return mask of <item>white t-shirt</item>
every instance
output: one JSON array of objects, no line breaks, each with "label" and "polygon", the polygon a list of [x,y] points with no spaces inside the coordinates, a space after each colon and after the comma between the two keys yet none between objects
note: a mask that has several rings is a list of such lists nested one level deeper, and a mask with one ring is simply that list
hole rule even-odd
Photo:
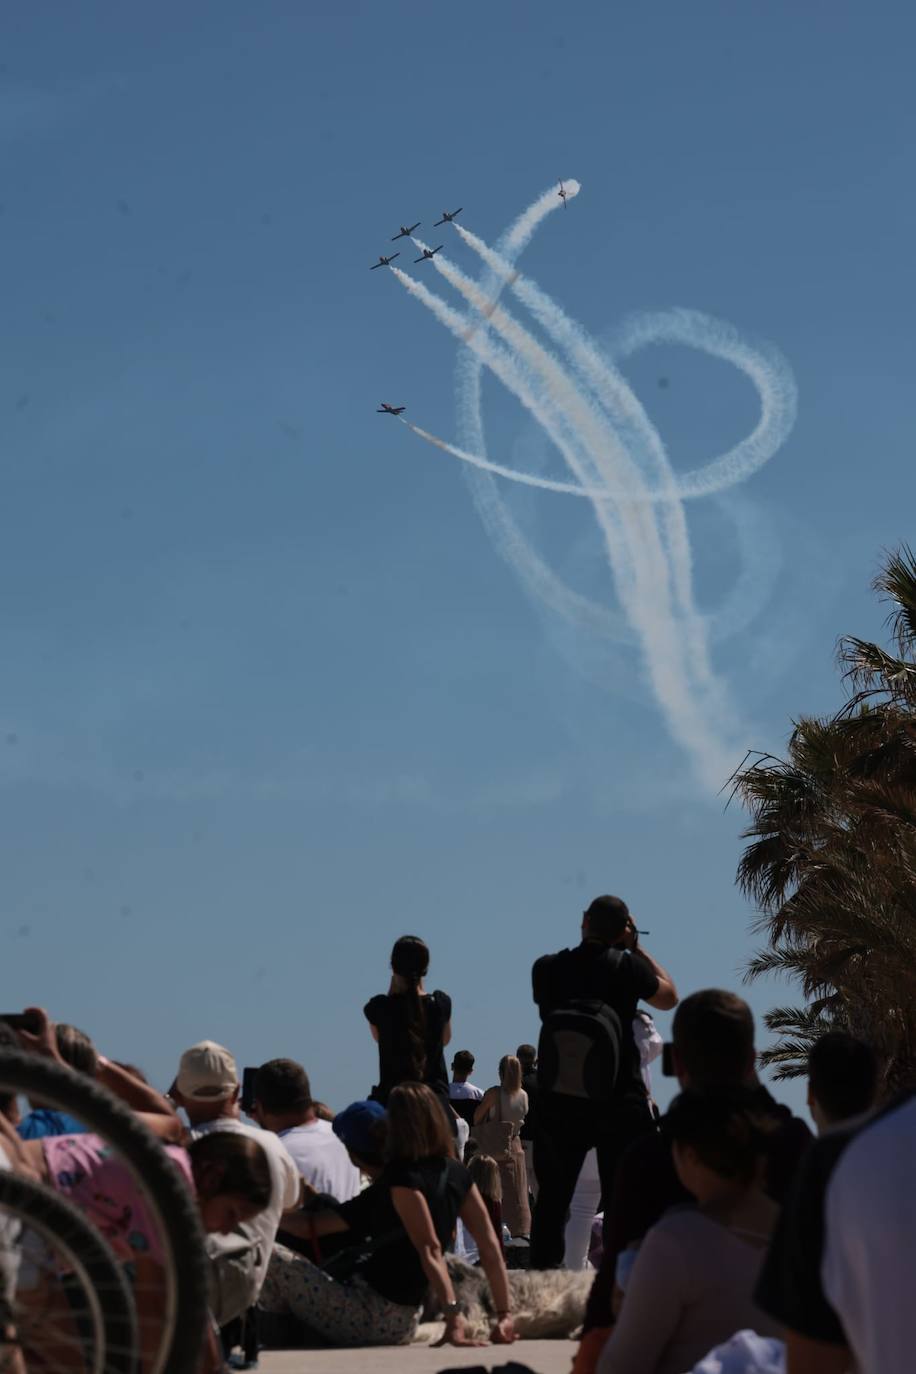
[{"label": "white t-shirt", "polygon": [[294,1161],[276,1135],[230,1117],[224,1117],[192,1127],[191,1134],[193,1139],[215,1131],[231,1131],[247,1135],[258,1141],[267,1156],[271,1177],[271,1197],[268,1207],[246,1224],[256,1233],[261,1243],[261,1261],[258,1267],[258,1290],[263,1283],[282,1213],[296,1206],[301,1193],[301,1177]]},{"label": "white t-shirt", "polygon": [[845,1149],[830,1180],[826,1193],[824,1249],[821,1270],[824,1294],[839,1317],[862,1374],[908,1374],[913,1369],[916,1346],[916,1305],[913,1301],[913,1277],[916,1272],[916,1097],[867,1126]]},{"label": "white t-shirt", "polygon": [[481,1101],[484,1095],[483,1091],[469,1082],[452,1082],[449,1086],[449,1098],[453,1100],[468,1100]]},{"label": "white t-shirt", "polygon": [[350,1201],[360,1192],[360,1171],[353,1165],[343,1144],[334,1133],[330,1122],[319,1120],[278,1132],[278,1137],[292,1158],[301,1176],[320,1193],[328,1194],[340,1202]]}]

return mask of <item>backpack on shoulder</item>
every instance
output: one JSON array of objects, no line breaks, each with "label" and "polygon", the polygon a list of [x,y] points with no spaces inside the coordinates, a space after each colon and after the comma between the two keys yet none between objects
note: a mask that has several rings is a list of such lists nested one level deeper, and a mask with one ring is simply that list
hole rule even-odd
[{"label": "backpack on shoulder", "polygon": [[606,1102],[612,1097],[618,1076],[621,1052],[622,1030],[620,1018],[614,1009],[599,999],[570,999],[549,1013],[543,1020],[538,1047],[538,1084],[540,1091],[599,1103]]}]

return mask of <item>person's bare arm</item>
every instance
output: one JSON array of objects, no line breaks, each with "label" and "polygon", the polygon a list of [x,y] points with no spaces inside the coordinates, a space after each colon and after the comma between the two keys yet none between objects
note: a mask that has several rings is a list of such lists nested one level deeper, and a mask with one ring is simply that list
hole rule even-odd
[{"label": "person's bare arm", "polygon": [[[150,1086],[100,1055],[96,1075],[97,1081],[134,1110],[154,1133],[167,1140],[180,1140],[183,1130],[172,1103]],[[19,1031],[19,1038],[24,1048],[66,1066],[58,1048],[54,1023],[43,1008],[32,1007],[25,1010],[35,1023],[35,1031]],[[156,1122],[156,1118],[163,1118],[165,1124]]]},{"label": "person's bare arm", "polygon": [[844,1346],[812,1339],[788,1330],[786,1336],[787,1374],[849,1374],[853,1367],[850,1351]]},{"label": "person's bare arm", "polygon": [[485,1121],[494,1103],[496,1094],[496,1090],[491,1088],[487,1090],[475,1109],[474,1116],[474,1125],[481,1124]]},{"label": "person's bare arm", "polygon": [[174,1106],[168,1099],[151,1086],[103,1056],[99,1056],[96,1078],[106,1088],[123,1101],[144,1119],[160,1116],[178,1120]]},{"label": "person's bare arm", "polygon": [[[425,1275],[442,1308],[457,1301],[442,1247],[436,1232],[426,1198],[418,1189],[394,1185],[391,1189],[392,1204],[419,1257]],[[456,1345],[480,1344],[468,1339],[464,1333],[464,1319],[462,1313],[446,1316],[445,1342]]]},{"label": "person's bare arm", "polygon": [[447,1047],[451,1041],[452,1037],[452,1031],[451,1020],[448,1021],[443,1031],[443,1035],[442,1039],[443,1047]]},{"label": "person's bare arm", "polygon": [[480,1262],[489,1284],[496,1314],[496,1321],[492,1329],[491,1337],[494,1343],[510,1343],[516,1339],[511,1313],[511,1301],[508,1278],[503,1254],[486,1207],[476,1185],[472,1185],[459,1214],[461,1219],[477,1245]]},{"label": "person's bare arm", "polygon": [[674,1009],[678,1003],[678,994],[673,980],[668,972],[640,945],[637,952],[648,964],[658,980],[658,989],[652,997],[645,999],[649,1005],[658,1010],[667,1011]]},{"label": "person's bare arm", "polygon": [[4,1114],[0,1112],[0,1144],[9,1158],[12,1169],[19,1174],[40,1181],[45,1181],[46,1175],[44,1156],[40,1141],[27,1142],[22,1140]]}]

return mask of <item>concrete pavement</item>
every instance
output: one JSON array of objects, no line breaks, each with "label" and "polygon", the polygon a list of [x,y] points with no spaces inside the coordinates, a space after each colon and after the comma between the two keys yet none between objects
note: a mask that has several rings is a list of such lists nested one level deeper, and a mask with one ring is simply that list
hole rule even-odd
[{"label": "concrete pavement", "polygon": [[510,1363],[530,1369],[535,1374],[568,1374],[577,1345],[569,1340],[521,1341],[511,1347],[489,1346],[478,1348],[433,1348],[422,1345],[359,1348],[346,1350],[311,1350],[262,1352],[257,1374],[440,1374],[444,1371],[466,1369],[504,1370]]}]

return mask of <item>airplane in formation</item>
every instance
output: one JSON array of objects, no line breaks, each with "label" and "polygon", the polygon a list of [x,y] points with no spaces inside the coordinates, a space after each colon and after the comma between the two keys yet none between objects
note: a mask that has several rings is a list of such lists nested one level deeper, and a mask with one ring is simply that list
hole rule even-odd
[{"label": "airplane in formation", "polygon": [[376,413],[398,416],[406,409],[406,406],[402,406],[396,407],[384,402],[382,402]]},{"label": "airplane in formation", "polygon": [[380,267],[389,266],[394,259],[400,255],[399,252],[388,256],[380,255],[379,261],[371,266],[370,270],[375,270]]},{"label": "airplane in formation", "polygon": [[434,222],[434,228],[446,223],[450,223],[460,214],[463,207],[460,207],[453,212],[443,211],[441,220]]},{"label": "airplane in formation", "polygon": [[403,237],[408,237],[413,233],[416,228],[420,227],[421,222],[417,222],[411,226],[405,226],[401,225],[399,228],[399,233],[392,237],[391,241],[393,242]]},{"label": "airplane in formation", "polygon": [[567,208],[567,198],[569,193],[565,190],[564,183],[560,180],[558,194],[562,201],[564,209]]},{"label": "airplane in formation", "polygon": [[441,250],[444,245],[440,245],[433,249],[424,249],[420,258],[414,260],[415,263],[419,263],[433,258]]}]

